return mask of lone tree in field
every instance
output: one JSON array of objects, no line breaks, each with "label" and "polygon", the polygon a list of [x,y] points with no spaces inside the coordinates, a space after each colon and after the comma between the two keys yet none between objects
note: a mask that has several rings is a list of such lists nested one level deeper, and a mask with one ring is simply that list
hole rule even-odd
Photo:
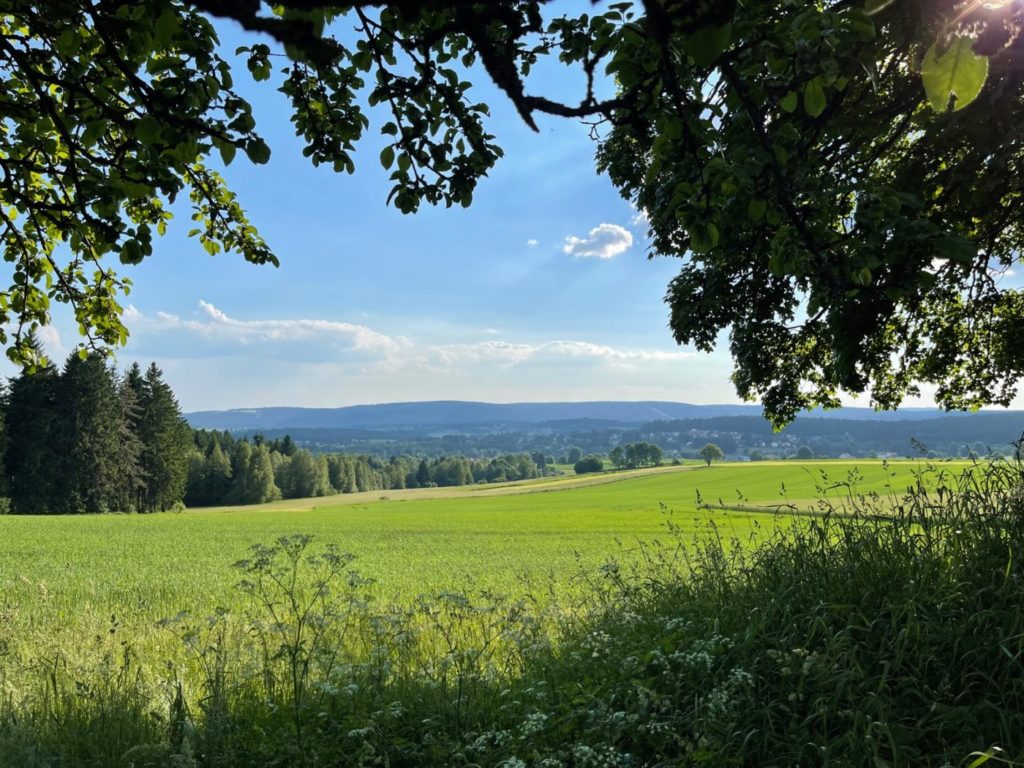
[{"label": "lone tree in field", "polygon": [[724,454],[720,447],[712,443],[708,443],[700,449],[699,454],[701,458],[705,461],[707,466],[711,465],[713,461],[720,461],[724,459]]},{"label": "lone tree in field", "polygon": [[[592,122],[599,168],[650,219],[651,253],[683,257],[680,272],[667,288],[671,330],[677,341],[708,351],[728,329],[738,394],[761,401],[777,425],[806,407],[839,405],[839,392],[869,393],[878,406],[895,407],[923,381],[935,386],[938,402],[952,408],[1011,402],[1024,369],[1024,295],[1001,281],[1024,247],[1024,147],[1021,143],[1024,4],[970,0],[826,0],[820,3],[642,1],[559,18],[543,0],[357,2],[323,7],[314,1],[139,0],[133,3],[0,0],[0,243],[12,283],[0,292],[0,341],[10,358],[31,368],[44,364],[28,333],[49,321],[51,301],[69,303],[88,342],[99,347],[125,342],[120,302],[129,285],[113,264],[136,264],[154,253],[153,240],[170,225],[169,204],[186,195],[192,205],[192,233],[210,254],[229,250],[258,265],[278,262],[214,166],[242,155],[261,165],[271,154],[235,81],[246,76],[281,91],[291,101],[291,121],[311,162],[352,173],[357,143],[371,130],[386,139],[379,160],[393,183],[387,202],[412,213],[422,204],[470,205],[477,183],[502,156],[473,82],[492,81],[531,128],[540,113]],[[529,73],[547,56],[583,73],[579,100],[560,102],[538,93]],[[253,38],[236,55],[222,49],[212,22],[240,24]],[[602,98],[604,77],[615,78],[615,94]]]}]

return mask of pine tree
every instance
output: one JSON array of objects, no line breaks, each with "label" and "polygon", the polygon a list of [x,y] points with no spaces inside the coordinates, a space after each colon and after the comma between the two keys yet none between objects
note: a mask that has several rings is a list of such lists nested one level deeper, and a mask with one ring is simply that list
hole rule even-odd
[{"label": "pine tree", "polygon": [[[161,370],[153,363],[147,370],[143,379],[138,433],[142,441],[141,465],[145,474],[146,484],[140,509],[148,512],[167,510],[183,499],[187,478],[188,460],[193,448],[191,430],[183,418],[178,404],[170,388],[163,380]],[[129,381],[132,386],[133,375],[130,370]]]}]

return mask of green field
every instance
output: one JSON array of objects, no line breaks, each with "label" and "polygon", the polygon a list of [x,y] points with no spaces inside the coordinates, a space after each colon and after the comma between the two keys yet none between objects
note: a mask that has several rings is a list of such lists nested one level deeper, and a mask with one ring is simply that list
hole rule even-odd
[{"label": "green field", "polygon": [[[848,492],[844,484],[852,475],[857,492],[902,493],[922,466],[916,463],[835,462],[724,464],[707,468],[693,466],[579,477],[559,478],[501,486],[367,493],[238,509],[199,510],[165,515],[0,517],[0,605],[8,625],[55,636],[98,632],[112,623],[143,634],[158,620],[185,610],[200,614],[234,603],[237,574],[230,566],[254,543],[269,543],[280,536],[299,532],[313,534],[318,543],[333,543],[356,556],[355,568],[374,581],[381,600],[401,602],[446,589],[542,595],[570,589],[574,577],[614,557],[628,560],[639,542],[664,537],[668,518],[688,537],[710,535],[712,520],[720,535],[744,542],[793,520],[770,513],[774,505],[790,503],[807,509],[826,487],[835,499]],[[698,492],[706,503],[752,509],[763,507],[765,512],[697,508]],[[947,471],[962,465],[943,464]]]},{"label": "green field", "polygon": [[[708,765],[817,764],[826,750],[836,765],[959,765],[996,744],[1012,759],[1024,758],[1021,675],[1021,467],[1004,462],[964,474],[965,465],[831,461],[690,466],[485,486],[374,493],[175,514],[0,518],[0,768],[327,765],[629,766],[693,765],[691,742],[674,738],[682,727],[702,738]],[[347,558],[310,559],[301,536],[257,556],[246,572],[230,567],[256,542],[269,543],[297,531],[354,553],[360,573],[376,580],[369,593],[346,579]],[[635,572],[598,567],[609,560],[642,560]],[[671,544],[668,550],[640,546],[655,539]],[[836,518],[810,527],[826,509]],[[191,617],[160,625],[183,610]],[[954,490],[937,498],[938,484]]]}]

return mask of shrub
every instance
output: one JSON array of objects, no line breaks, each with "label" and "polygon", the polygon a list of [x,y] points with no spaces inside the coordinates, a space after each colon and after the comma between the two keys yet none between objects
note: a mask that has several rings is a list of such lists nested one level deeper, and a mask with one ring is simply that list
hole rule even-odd
[{"label": "shrub", "polygon": [[605,469],[601,458],[595,455],[588,455],[575,462],[574,467],[574,471],[578,474],[601,472]]}]

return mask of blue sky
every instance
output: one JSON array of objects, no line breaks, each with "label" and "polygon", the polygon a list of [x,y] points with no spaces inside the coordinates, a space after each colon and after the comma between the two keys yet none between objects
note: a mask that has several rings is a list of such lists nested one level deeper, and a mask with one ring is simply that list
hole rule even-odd
[{"label": "blue sky", "polygon": [[[259,129],[274,151],[269,166],[251,167],[241,155],[223,174],[282,263],[280,268],[249,265],[236,255],[207,256],[198,242],[188,238],[188,209],[179,205],[168,235],[155,243],[155,255],[137,268],[124,268],[135,284],[125,313],[132,340],[117,354],[118,365],[156,360],[187,410],[281,405],[326,407],[403,400],[470,399],[496,402],[613,399],[660,399],[702,403],[738,402],[728,378],[732,364],[724,347],[709,356],[676,346],[669,333],[663,295],[680,262],[670,258],[647,259],[644,223],[594,167],[594,146],[584,126],[568,120],[540,119],[541,133],[530,132],[502,97],[485,82],[476,98],[492,104],[492,128],[506,155],[479,186],[470,209],[423,208],[415,215],[403,215],[385,205],[389,182],[377,159],[381,143],[376,122],[358,150],[356,175],[346,176],[310,166],[289,126],[287,105],[268,83],[250,84],[239,56],[237,83],[254,104]],[[60,358],[78,341],[72,323],[58,314],[54,329],[44,334],[52,356]],[[535,88],[557,96],[579,97],[571,78],[542,71]],[[221,24],[225,52],[248,40]]]}]

